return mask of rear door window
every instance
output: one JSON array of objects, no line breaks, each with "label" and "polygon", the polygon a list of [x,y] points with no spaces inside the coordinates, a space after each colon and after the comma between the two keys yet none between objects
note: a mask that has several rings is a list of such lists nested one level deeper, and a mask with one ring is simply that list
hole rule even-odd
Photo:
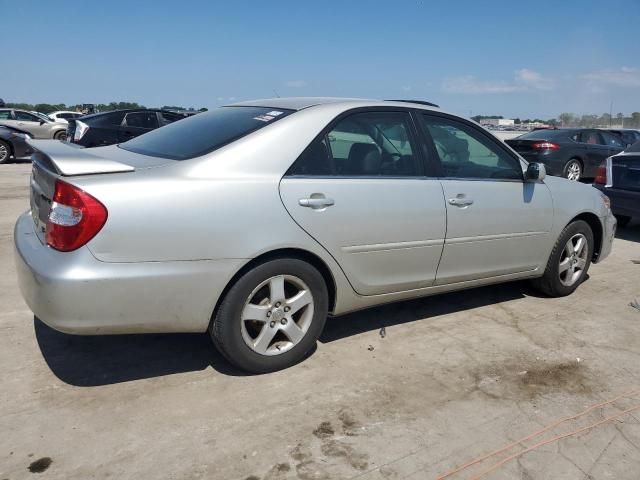
[{"label": "rear door window", "polygon": [[134,127],[149,129],[153,129],[158,128],[158,121],[157,117],[156,112],[133,112],[127,114],[125,118],[125,122],[127,126]]},{"label": "rear door window", "polygon": [[167,125],[171,123],[184,118],[183,116],[169,112],[160,112],[160,117],[161,125]]},{"label": "rear door window", "polygon": [[289,170],[288,175],[317,176],[364,177],[408,177],[420,175],[420,162],[411,133],[410,115],[405,112],[368,112],[353,114],[338,122],[330,132],[311,144]]},{"label": "rear door window", "polygon": [[120,148],[137,153],[176,160],[184,160],[204,155],[253,132],[271,124],[291,114],[292,110],[278,109],[262,107],[243,107],[223,107],[208,111],[170,124],[162,128],[156,129],[119,145]]},{"label": "rear door window", "polygon": [[7,120],[11,119],[11,112],[7,110],[3,111],[0,111],[0,120]]},{"label": "rear door window", "polygon": [[21,121],[25,121],[38,122],[41,120],[36,116],[26,112],[17,111],[15,112],[16,120]]},{"label": "rear door window", "polygon": [[611,134],[607,132],[599,132],[602,137],[605,145],[622,149],[624,146],[622,140],[617,136],[613,134]]},{"label": "rear door window", "polygon": [[580,142],[591,145],[605,145],[604,140],[598,131],[588,130],[580,133]]}]

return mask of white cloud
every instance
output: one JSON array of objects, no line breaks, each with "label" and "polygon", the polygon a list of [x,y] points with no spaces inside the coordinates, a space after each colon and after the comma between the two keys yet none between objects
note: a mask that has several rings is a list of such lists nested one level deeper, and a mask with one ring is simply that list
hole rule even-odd
[{"label": "white cloud", "polygon": [[598,86],[606,85],[618,87],[625,87],[636,88],[640,87],[640,68],[623,67],[617,70],[603,70],[582,75],[582,78],[587,81],[589,85],[597,89]]},{"label": "white cloud", "polygon": [[306,86],[307,82],[303,80],[290,80],[284,83],[286,87],[297,88],[301,88]]},{"label": "white cloud", "polygon": [[520,92],[542,90],[552,90],[555,86],[555,82],[551,79],[546,77],[535,71],[525,68],[514,71],[514,78],[509,81],[491,81],[481,80],[472,75],[459,76],[445,79],[442,84],[443,90],[450,93],[467,94],[494,94]]}]

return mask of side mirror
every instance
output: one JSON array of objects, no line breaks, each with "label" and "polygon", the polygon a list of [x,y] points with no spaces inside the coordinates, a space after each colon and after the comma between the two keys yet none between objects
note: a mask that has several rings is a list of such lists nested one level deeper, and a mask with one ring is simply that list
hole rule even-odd
[{"label": "side mirror", "polygon": [[46,122],[42,119],[40,119],[39,122],[40,125],[42,125]]},{"label": "side mirror", "polygon": [[542,181],[546,176],[546,169],[543,163],[529,163],[527,169],[525,173],[525,180],[534,182],[537,181]]}]

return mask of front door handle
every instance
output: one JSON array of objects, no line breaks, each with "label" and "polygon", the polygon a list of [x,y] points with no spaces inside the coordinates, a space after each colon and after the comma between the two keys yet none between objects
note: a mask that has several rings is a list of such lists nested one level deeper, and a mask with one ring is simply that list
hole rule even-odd
[{"label": "front door handle", "polygon": [[323,197],[315,197],[305,198],[299,199],[299,206],[306,207],[314,209],[323,209],[330,206],[332,206],[336,203],[333,199],[322,196]]},{"label": "front door handle", "polygon": [[462,207],[466,207],[471,205],[475,202],[471,199],[467,198],[454,197],[456,198],[452,198],[448,199],[448,203],[455,206]]}]

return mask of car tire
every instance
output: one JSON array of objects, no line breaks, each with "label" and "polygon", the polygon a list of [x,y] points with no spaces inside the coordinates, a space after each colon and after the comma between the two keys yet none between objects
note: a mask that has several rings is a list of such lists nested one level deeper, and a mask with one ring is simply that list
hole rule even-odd
[{"label": "car tire", "polygon": [[67,132],[63,130],[61,131],[59,131],[54,134],[54,139],[56,140],[65,141],[67,138]]},{"label": "car tire", "polygon": [[[532,281],[533,286],[538,290],[551,297],[562,297],[573,293],[586,277],[593,255],[594,237],[590,226],[582,220],[577,220],[565,227],[555,244],[547,263],[543,276]],[[576,244],[580,240],[585,241],[584,245]]]},{"label": "car tire", "polygon": [[618,226],[623,228],[627,226],[629,223],[632,217],[624,215],[616,215],[617,223]]},{"label": "car tire", "polygon": [[209,327],[209,332],[215,346],[230,363],[245,371],[258,374],[280,370],[293,365],[304,359],[315,346],[326,320],[328,309],[328,291],[323,276],[313,266],[299,259],[283,258],[268,261],[253,267],[243,274],[231,287],[220,304]]},{"label": "car tire", "polygon": [[573,181],[579,181],[582,177],[583,173],[583,169],[582,164],[579,160],[574,158],[568,161],[563,170],[563,177]]},{"label": "car tire", "polygon": [[11,146],[7,143],[7,142],[0,140],[0,164],[8,163],[10,158],[11,158],[12,152]]}]

